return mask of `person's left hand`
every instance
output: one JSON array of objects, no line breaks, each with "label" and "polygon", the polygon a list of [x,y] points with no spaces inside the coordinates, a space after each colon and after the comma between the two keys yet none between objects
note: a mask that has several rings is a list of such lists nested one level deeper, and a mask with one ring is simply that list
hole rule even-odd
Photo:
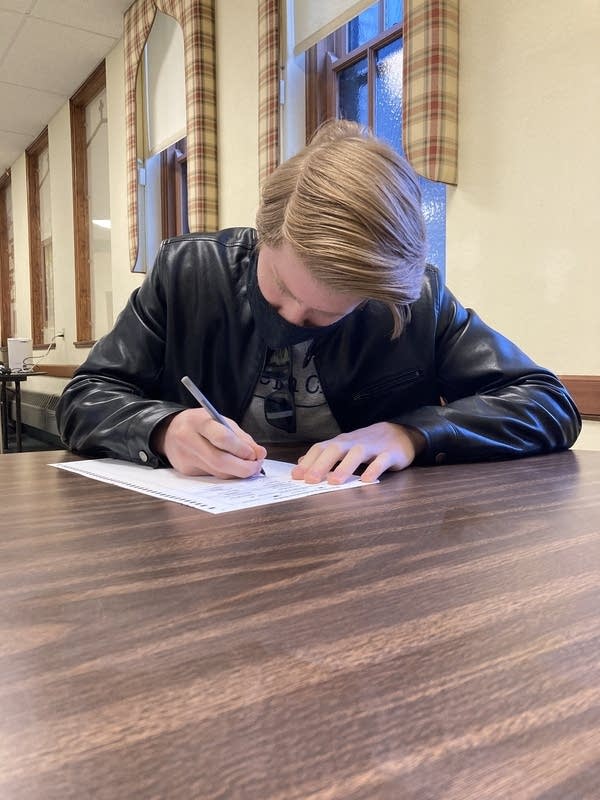
[{"label": "person's left hand", "polygon": [[359,479],[365,482],[376,481],[385,470],[401,470],[409,466],[425,446],[425,439],[419,431],[394,423],[382,422],[350,432],[341,434],[327,441],[316,443],[299,460],[298,465],[294,467],[291,474],[294,479],[303,480],[308,483],[318,483],[325,479],[332,484],[340,484],[345,482],[362,463],[369,463]]}]

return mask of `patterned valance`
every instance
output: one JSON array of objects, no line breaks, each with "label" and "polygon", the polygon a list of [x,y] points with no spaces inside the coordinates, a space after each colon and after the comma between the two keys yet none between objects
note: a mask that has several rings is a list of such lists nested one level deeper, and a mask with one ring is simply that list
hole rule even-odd
[{"label": "patterned valance", "polygon": [[459,0],[405,0],[404,37],[403,144],[406,157],[418,173],[431,180],[452,184],[457,184],[458,120],[458,84]]},{"label": "patterned valance", "polygon": [[188,220],[190,231],[216,230],[218,226],[217,142],[214,0],[137,0],[124,14],[125,82],[129,247],[131,269],[136,265],[138,253],[138,109],[136,93],[138,68],[145,44],[157,10],[174,17],[182,27],[184,44],[186,83]]},{"label": "patterned valance", "polygon": [[259,98],[259,176],[260,184],[278,166],[280,151],[279,141],[280,109],[279,101],[280,61],[280,0],[259,0],[258,14],[259,26],[258,60],[259,68],[258,82]]}]

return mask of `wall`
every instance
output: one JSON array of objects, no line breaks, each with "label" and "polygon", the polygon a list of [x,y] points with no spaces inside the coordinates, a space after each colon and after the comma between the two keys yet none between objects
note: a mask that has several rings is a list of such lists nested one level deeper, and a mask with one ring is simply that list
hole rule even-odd
[{"label": "wall", "polygon": [[597,266],[600,243],[598,239],[600,165],[598,134],[600,127],[600,3],[596,0],[547,0],[542,4],[533,0],[461,0],[459,186],[448,193],[447,245],[448,283],[460,298],[521,345],[534,358],[562,374],[600,374],[600,271]]},{"label": "wall", "polygon": [[[220,0],[216,5],[218,119],[219,131],[219,183],[220,225],[253,225],[258,200],[258,91],[257,0]],[[39,365],[41,370],[45,364],[79,364],[90,351],[74,347],[76,324],[75,312],[71,148],[69,106],[67,102],[49,123],[53,243],[54,250],[56,330],[65,329],[65,339],[56,339],[56,347]],[[107,103],[108,121],[113,305],[115,315],[122,309],[134,288],[139,285],[143,276],[129,271],[125,164],[126,160],[125,137],[123,44],[121,40],[106,57]],[[17,304],[17,336],[30,336],[31,325],[25,158],[24,153],[11,168]],[[28,388],[50,393],[61,391],[67,380],[45,376],[28,379]]]},{"label": "wall", "polygon": [[257,0],[219,0],[216,4],[218,151],[219,207],[219,223],[222,228],[232,226],[253,225],[258,204],[258,13]]},{"label": "wall", "polygon": [[[596,45],[600,38],[600,3],[596,0],[574,0],[567,8],[561,0],[549,0],[542,6],[533,0],[461,0],[460,164],[459,186],[448,191],[447,274],[449,285],[464,300],[541,362],[564,374],[600,374],[600,317],[595,306],[600,295],[600,272],[595,268],[600,170],[596,133],[600,127],[600,68]],[[220,203],[221,226],[253,224],[258,198],[257,0],[218,0],[216,17]],[[49,123],[57,296],[56,325],[67,333],[47,359],[48,363],[79,363],[88,351],[73,348],[75,336],[69,112],[67,104]],[[123,50],[120,42],[106,58],[111,217],[112,269],[114,308],[116,314],[143,277],[129,272],[126,205]],[[26,218],[25,156],[11,167],[18,311],[16,335],[30,335],[28,249]],[[302,141],[304,122],[302,61],[289,62],[283,145],[285,156],[291,155]],[[42,391],[60,391],[65,381],[39,377],[30,382]]]},{"label": "wall", "polygon": [[[52,214],[53,256],[55,268],[55,314],[56,330],[65,329],[65,338],[56,339],[55,348],[38,364],[41,370],[45,364],[77,364],[83,360],[89,350],[75,348],[76,330],[74,278],[74,256],[70,112],[68,102],[48,123]],[[121,41],[106,57],[107,109],[109,120],[109,164],[111,217],[112,221],[111,246],[113,294],[115,311],[120,310],[133,288],[140,284],[141,276],[132,274],[128,268],[128,258],[126,199],[123,48]],[[27,224],[27,201],[25,155],[23,154],[11,168],[17,307],[17,323],[16,336],[30,336],[31,325],[28,229]],[[67,380],[45,376],[28,379],[28,388],[50,393],[61,391]],[[44,351],[36,351],[34,355],[39,356]]]}]

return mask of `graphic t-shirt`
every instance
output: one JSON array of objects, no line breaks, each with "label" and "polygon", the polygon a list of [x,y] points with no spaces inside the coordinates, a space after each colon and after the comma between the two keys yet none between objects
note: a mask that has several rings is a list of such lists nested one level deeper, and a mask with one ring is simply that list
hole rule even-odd
[{"label": "graphic t-shirt", "polygon": [[[338,435],[341,431],[330,410],[321,388],[312,355],[306,361],[311,341],[307,341],[291,347],[292,361],[291,378],[287,387],[282,380],[271,377],[267,361],[265,371],[256,384],[251,403],[242,420],[241,427],[251,435],[257,442],[266,443],[297,441],[313,442],[326,440]],[[296,429],[294,433],[289,433],[269,423],[265,410],[265,399],[275,392],[279,393],[289,389],[295,407]]]}]

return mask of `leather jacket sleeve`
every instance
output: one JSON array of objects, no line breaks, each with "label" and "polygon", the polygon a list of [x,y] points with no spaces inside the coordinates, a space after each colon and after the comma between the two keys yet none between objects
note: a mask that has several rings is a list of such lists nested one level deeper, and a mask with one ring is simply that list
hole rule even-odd
[{"label": "leather jacket sleeve", "polygon": [[564,386],[553,373],[537,365],[513,343],[485,324],[475,312],[462,306],[437,276],[431,302],[437,309],[437,325],[435,335],[435,366],[441,405],[424,405],[398,417],[393,421],[420,430],[428,445],[416,463],[443,463],[503,459],[547,453],[568,448],[574,443],[581,429],[581,418],[575,405]]},{"label": "leather jacket sleeve", "polygon": [[160,381],[165,358],[166,305],[164,301],[165,279],[159,257],[153,271],[133,293],[110,333],[95,344],[87,359],[64,390],[56,409],[59,431],[66,446],[73,451],[91,456],[111,457],[158,466],[163,462],[150,449],[150,439],[155,426],[166,417],[185,408],[182,404],[160,398]]}]

